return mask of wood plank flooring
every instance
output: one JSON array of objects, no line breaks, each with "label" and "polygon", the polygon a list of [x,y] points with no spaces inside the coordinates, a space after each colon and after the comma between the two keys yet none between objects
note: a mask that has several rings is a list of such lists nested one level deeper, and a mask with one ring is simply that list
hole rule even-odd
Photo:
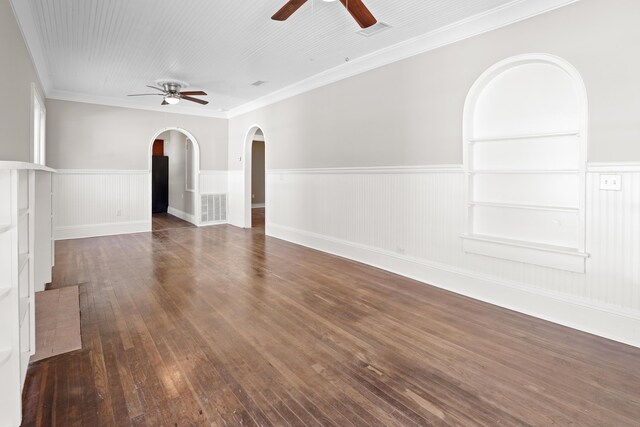
[{"label": "wood plank flooring", "polygon": [[177,228],[190,227],[194,227],[194,225],[182,219],[170,214],[166,213],[153,213],[152,216],[152,231],[159,231]]},{"label": "wood plank flooring", "polygon": [[55,288],[79,284],[83,349],[31,364],[24,392],[24,426],[190,426],[194,425],[245,426],[426,426],[633,426],[640,420],[640,350],[479,302],[363,265],[265,236],[260,230],[243,230],[226,225],[56,242]]},{"label": "wood plank flooring", "polygon": [[252,227],[258,231],[265,232],[265,220],[266,222],[265,208],[252,208]]}]

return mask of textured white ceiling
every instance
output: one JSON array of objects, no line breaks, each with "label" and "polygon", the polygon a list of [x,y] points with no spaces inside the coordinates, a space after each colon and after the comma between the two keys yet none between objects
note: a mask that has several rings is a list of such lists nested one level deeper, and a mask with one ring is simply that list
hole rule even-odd
[{"label": "textured white ceiling", "polygon": [[[128,93],[145,93],[145,84],[153,84],[156,79],[171,78],[189,82],[192,88],[209,92],[210,110],[230,109],[344,63],[347,57],[353,59],[506,4],[513,0],[364,0],[377,19],[390,24],[393,28],[369,38],[356,34],[359,27],[340,3],[311,0],[285,22],[271,21],[271,17],[287,0],[28,0],[35,29],[35,36],[39,42],[53,91],[122,99],[135,107],[156,106],[161,101],[160,97],[126,98]],[[268,82],[260,87],[251,86],[257,79]]]}]

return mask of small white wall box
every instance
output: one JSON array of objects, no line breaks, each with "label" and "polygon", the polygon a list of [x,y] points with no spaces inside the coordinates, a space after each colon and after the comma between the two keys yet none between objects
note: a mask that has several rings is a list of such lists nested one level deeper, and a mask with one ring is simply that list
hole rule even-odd
[{"label": "small white wall box", "polygon": [[600,190],[613,191],[621,191],[621,175],[601,174],[600,177]]}]

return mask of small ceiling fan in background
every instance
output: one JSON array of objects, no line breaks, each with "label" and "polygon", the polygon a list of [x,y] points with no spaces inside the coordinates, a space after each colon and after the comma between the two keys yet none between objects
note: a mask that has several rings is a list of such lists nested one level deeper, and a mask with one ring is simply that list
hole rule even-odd
[{"label": "small ceiling fan in background", "polygon": [[208,93],[201,91],[181,91],[181,89],[188,86],[188,85],[182,82],[160,81],[156,83],[162,86],[162,88],[154,86],[147,85],[147,87],[160,91],[160,93],[136,94],[132,94],[127,96],[162,96],[163,98],[161,105],[177,104],[182,99],[189,101],[198,103],[206,106],[209,102],[192,96],[206,96]]},{"label": "small ceiling fan in background", "polygon": [[[361,0],[340,0],[340,1],[360,26],[362,28],[367,28],[377,23],[377,20]],[[283,21],[287,19],[304,4],[309,0],[289,0],[280,10],[273,15],[271,19],[279,21]],[[322,0],[326,2],[332,2],[336,0]]]}]

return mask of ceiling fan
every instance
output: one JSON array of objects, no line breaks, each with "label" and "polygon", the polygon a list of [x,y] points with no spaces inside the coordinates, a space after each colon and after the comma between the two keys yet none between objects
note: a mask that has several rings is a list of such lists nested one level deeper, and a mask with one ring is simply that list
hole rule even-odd
[{"label": "ceiling fan", "polygon": [[[340,1],[360,26],[362,28],[367,28],[377,23],[377,20],[361,0],[340,0]],[[289,0],[280,10],[273,15],[271,19],[279,21],[283,21],[287,19],[304,4],[309,0]],[[329,2],[336,1],[334,0],[323,0]]]},{"label": "ceiling fan", "polygon": [[136,94],[132,94],[127,96],[164,96],[161,105],[177,104],[182,99],[189,101],[198,103],[203,105],[207,105],[208,101],[192,97],[195,96],[206,96],[208,93],[201,91],[181,91],[181,89],[188,86],[188,85],[182,82],[160,81],[156,84],[163,86],[161,87],[147,85],[147,87],[160,91],[160,93]]}]

